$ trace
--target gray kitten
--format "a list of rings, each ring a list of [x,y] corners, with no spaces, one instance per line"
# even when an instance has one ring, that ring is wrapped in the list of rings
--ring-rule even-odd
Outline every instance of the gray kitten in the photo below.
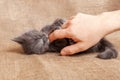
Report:
[[[42,28],[40,31],[34,30],[27,32],[18,37],[13,39],[13,41],[14,41],[22,45],[23,48],[25,53],[30,54],[36,53],[39,54],[47,52],[47,51],[52,52],[60,52],[62,48],[66,47],[64,46],[68,46],[76,43],[71,39],[66,38],[62,39],[59,39],[54,41],[50,43],[48,37],[50,33],[57,29],[61,29],[61,25],[65,22],[63,19],[59,19],[55,20],[51,25],[48,25]],[[96,56],[99,58],[105,59],[116,58],[118,54],[118,53],[114,47],[110,42],[103,38],[103,39],[100,40],[97,44],[85,51],[81,52],[78,53],[82,53],[97,52],[98,52],[100,53]]]

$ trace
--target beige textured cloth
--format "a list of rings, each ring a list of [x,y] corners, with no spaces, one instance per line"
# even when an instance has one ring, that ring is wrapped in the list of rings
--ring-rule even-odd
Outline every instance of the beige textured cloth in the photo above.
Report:
[[[120,56],[116,59],[106,60],[95,58],[96,54],[90,53],[92,54],[87,54],[75,56],[71,56],[71,57],[67,56],[61,57],[60,55],[59,57],[57,53],[48,53],[41,55],[35,55],[37,54],[31,55],[27,55],[23,54],[23,51],[20,45],[10,40],[13,38],[23,33],[24,32],[34,28],[39,29],[45,25],[53,21],[54,19],[59,18],[67,18],[79,12],[94,14],[97,14],[106,11],[110,11],[120,9],[120,0],[0,0],[0,80],[120,80]],[[120,32],[116,32],[108,36],[108,38],[117,48],[119,52],[120,50]]]

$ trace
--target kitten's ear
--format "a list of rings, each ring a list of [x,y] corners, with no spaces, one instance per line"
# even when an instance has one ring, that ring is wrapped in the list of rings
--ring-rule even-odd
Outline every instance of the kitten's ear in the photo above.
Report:
[[[25,41],[20,37],[17,37],[11,40],[14,41],[20,44],[21,44]]]

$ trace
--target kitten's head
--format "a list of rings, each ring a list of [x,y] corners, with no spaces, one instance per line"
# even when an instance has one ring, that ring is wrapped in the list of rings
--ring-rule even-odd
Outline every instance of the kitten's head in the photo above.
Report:
[[[40,32],[36,30],[32,30],[32,31],[27,32],[18,37],[13,39],[13,41],[14,41],[22,45],[23,48],[25,53],[30,54],[35,53],[39,53],[37,54],[43,53],[48,50],[49,46],[48,48],[49,44],[48,35],[47,36],[44,32]]]
[[[13,41],[14,41],[22,45],[23,48],[25,53],[31,54],[34,53],[39,53],[37,54],[43,53],[49,50],[49,43],[50,45],[48,37],[50,33],[57,29],[60,29],[62,24],[64,23],[64,20],[62,19],[57,19],[50,25],[48,25],[42,28],[41,31],[34,30],[27,32],[22,35],[18,37],[13,39]]]

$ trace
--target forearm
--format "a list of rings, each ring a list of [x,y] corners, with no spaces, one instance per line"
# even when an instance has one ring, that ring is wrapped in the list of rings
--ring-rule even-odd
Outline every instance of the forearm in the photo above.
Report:
[[[101,24],[105,25],[103,27],[107,30],[106,33],[107,31],[106,35],[116,31],[119,30],[120,30],[120,10],[117,11],[107,12],[102,13],[102,15],[101,13],[102,17],[101,21],[102,19]]]

